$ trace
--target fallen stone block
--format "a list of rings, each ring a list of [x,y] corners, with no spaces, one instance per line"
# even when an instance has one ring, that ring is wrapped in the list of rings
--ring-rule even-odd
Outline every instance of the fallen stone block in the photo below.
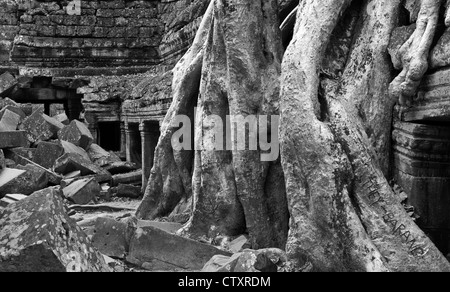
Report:
[[[128,173],[137,170],[138,168],[136,165],[136,164],[128,162],[122,161],[118,162],[113,162],[107,165],[106,165],[102,167],[113,175],[123,173]]]
[[[47,187],[48,183],[48,177],[46,172],[42,169],[32,164],[25,165],[27,166],[17,165],[16,167],[17,169],[25,171],[25,173],[17,177],[0,188],[0,196],[3,196],[7,194],[18,194],[29,195],[37,191]]]
[[[128,251],[127,230],[127,226],[125,223],[117,221],[110,218],[101,217],[97,218],[95,223],[94,234],[92,238],[92,244],[103,254],[115,258],[124,259]]]
[[[59,114],[55,116],[53,116],[54,119],[61,123],[65,125],[69,125],[70,124],[70,120],[69,119],[65,113],[61,113],[63,114]]]
[[[10,89],[17,84],[17,80],[16,79],[11,73],[7,72],[6,72],[0,75],[0,94],[1,94]]]
[[[12,181],[16,179],[25,173],[26,171],[18,169],[6,168],[2,168],[4,169],[0,169],[0,190],[6,185]],[[1,199],[4,195],[1,194],[1,191],[0,193],[0,197]]]
[[[284,251],[274,248],[267,248],[269,249],[253,250],[248,249],[230,256],[216,255],[203,266],[202,272],[278,272],[278,267],[282,267],[287,261],[287,257]]]
[[[6,167],[6,163],[4,153],[2,149],[0,149],[0,170]]]
[[[67,141],[61,140],[60,142],[65,154],[73,153],[74,154],[78,154],[88,161],[90,161],[90,158],[87,152],[82,148],[72,143]]]
[[[20,116],[13,112],[9,110],[5,110],[1,116],[0,119],[0,131],[16,131],[20,121]]]
[[[100,185],[93,179],[82,179],[75,181],[70,184],[63,189],[64,198],[65,197],[76,204],[87,204],[92,201],[94,201],[99,194],[101,190]]]
[[[86,150],[92,143],[94,139],[93,139],[92,135],[86,125],[81,122],[77,120],[73,120],[69,125],[61,129],[58,134],[59,139],[70,142]]]
[[[5,150],[5,153],[6,157],[12,160],[17,164],[15,165],[26,165],[30,163],[27,161],[32,161],[34,157],[34,153],[36,152],[36,148],[32,148],[18,147],[19,148],[14,148],[7,150]]]
[[[23,147],[29,147],[30,144],[27,138],[26,133],[25,131],[7,131],[9,132],[2,131],[4,132],[0,132],[0,149],[8,148]]]
[[[128,255],[127,260],[133,263],[147,263],[146,269],[156,270],[160,270],[161,266],[151,266],[151,262],[159,263],[163,262],[185,270],[201,270],[205,264],[215,255],[222,255],[231,256],[230,253],[220,250],[216,247],[172,234],[151,226],[137,228],[130,242],[129,257]]]
[[[251,247],[251,243],[247,237],[248,236],[242,235],[240,236],[229,243],[229,249],[233,254],[236,253],[237,253],[243,250]]]
[[[78,171],[74,171],[69,173],[64,176],[64,179],[70,179],[77,178],[81,176],[81,171],[77,170]]]
[[[9,111],[19,115],[20,119],[19,122],[22,122],[27,116],[23,110],[21,106],[17,105],[13,105],[11,104],[4,107],[0,111],[0,118],[2,118],[6,111]],[[14,103],[13,100],[12,102]]]
[[[19,162],[16,164],[20,165],[24,165],[31,164],[41,169],[45,172],[47,173],[48,179],[51,184],[55,185],[59,185],[61,181],[62,177],[48,169],[45,168],[38,164],[34,162],[30,159],[22,155],[22,154],[30,152],[29,155],[34,156],[34,152],[37,148],[15,148],[13,149],[9,149],[5,151],[5,156],[11,159],[8,160]],[[16,151],[19,150],[21,151]]]
[[[10,205],[6,209],[0,210],[0,272],[108,272],[112,271],[105,262],[103,257],[92,245],[86,234],[81,229],[66,213],[59,188],[50,188],[35,193],[27,198]]]
[[[82,176],[95,175],[98,182],[110,181],[112,177],[110,173],[94,164],[90,161],[77,154],[69,153],[62,156],[55,162],[54,169],[55,172],[63,175],[79,170]]]
[[[138,229],[139,228],[150,226],[160,229],[169,233],[175,234],[179,230],[184,226],[182,224],[173,222],[166,222],[152,221],[142,220],[138,220],[137,225]]]
[[[105,150],[97,144],[93,143],[92,143],[87,150],[89,156],[91,160],[92,161],[96,164],[100,166],[106,166],[116,162],[122,162],[122,161],[118,156],[111,152],[109,152]]]
[[[11,204],[19,201],[23,199],[27,198],[27,196],[20,194],[8,194],[0,200],[0,207],[4,207],[4,208]]]
[[[35,143],[39,141],[47,141],[53,138],[56,138],[58,131],[62,129],[64,125],[37,110],[24,120],[20,126],[20,129],[26,131],[28,140],[32,143]]]
[[[64,150],[62,146],[58,143],[54,142],[50,142],[43,141],[39,142],[38,142],[36,150],[34,154],[34,156],[33,161],[38,164],[47,169],[51,169],[58,158],[63,155]]]
[[[140,197],[142,192],[140,187],[132,186],[134,185],[122,184],[118,184],[120,185],[113,190],[112,189],[113,194],[115,191],[115,196],[120,197],[124,197],[129,198],[136,199]]]
[[[133,172],[121,174],[117,174],[112,176],[112,186],[117,186],[120,184],[133,184],[142,182],[142,170],[138,170]]]

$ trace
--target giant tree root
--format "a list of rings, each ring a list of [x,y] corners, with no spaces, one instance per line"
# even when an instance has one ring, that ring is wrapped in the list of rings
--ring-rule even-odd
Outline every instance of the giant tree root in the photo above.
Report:
[[[409,39],[400,49],[398,53],[400,56],[401,64],[397,65],[397,69],[402,69],[401,73],[392,82],[390,91],[392,96],[398,99],[401,105],[410,106],[413,98],[416,93],[422,79],[428,69],[428,58],[438,22],[442,0],[422,0],[416,28],[414,32]],[[447,15],[446,24],[449,18]]]
[[[346,92],[351,86],[344,80],[336,80],[332,90],[326,91],[320,103],[318,94],[319,84],[318,72],[331,35],[340,17],[351,2],[344,0],[328,0],[324,1],[303,1],[300,7],[293,39],[286,52],[282,67],[281,90],[281,127],[282,163],[286,178],[286,184],[291,216],[291,223],[287,249],[290,259],[299,270],[312,265],[312,270],[327,271],[450,271],[450,265],[434,245],[408,216],[395,196],[379,167],[361,122],[356,119],[353,101],[346,98]]]

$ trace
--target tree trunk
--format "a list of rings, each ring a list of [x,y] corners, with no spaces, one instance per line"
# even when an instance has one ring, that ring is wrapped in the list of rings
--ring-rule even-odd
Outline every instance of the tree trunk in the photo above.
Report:
[[[397,78],[387,51],[391,32],[399,23],[401,1],[301,0],[295,14],[289,12],[298,1],[280,1],[286,9],[277,15],[277,1],[212,0],[193,45],[173,71],[173,103],[163,123],[162,134],[156,150],[154,165],[144,199],[137,213],[138,217],[148,219],[185,213],[191,216],[182,232],[191,237],[213,239],[219,236],[234,236],[248,231],[254,248],[275,247],[287,248],[292,270],[339,271],[450,271],[450,265],[440,252],[410,218],[388,183],[390,173],[391,129],[393,106],[401,96],[409,97],[424,74],[424,56],[429,52],[428,39],[432,37],[439,6],[432,6],[429,1],[422,1],[419,20],[430,25],[418,25],[418,31],[404,50],[401,67],[406,69]],[[281,115],[280,133],[270,132],[280,138],[281,158],[270,163],[261,160],[262,149],[251,150],[251,141],[246,142],[246,150],[229,150],[226,131],[218,138],[217,126],[229,124],[228,115],[248,117],[272,116],[271,122],[275,124],[274,116]],[[180,130],[179,115],[187,115],[193,123],[187,127],[195,129],[195,137],[189,145],[197,145],[196,149],[172,149],[173,136]],[[281,32],[279,14],[288,17]],[[407,52],[418,47],[421,51],[420,57]],[[283,43],[289,44],[283,56]]]

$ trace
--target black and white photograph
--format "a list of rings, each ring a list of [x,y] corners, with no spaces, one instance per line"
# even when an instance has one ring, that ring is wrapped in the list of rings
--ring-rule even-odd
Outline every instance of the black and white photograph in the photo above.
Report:
[[[450,272],[450,0],[0,0],[0,272],[75,272],[138,273],[165,280],[168,289],[186,287],[202,290],[241,287],[279,287],[279,274],[348,272]]]

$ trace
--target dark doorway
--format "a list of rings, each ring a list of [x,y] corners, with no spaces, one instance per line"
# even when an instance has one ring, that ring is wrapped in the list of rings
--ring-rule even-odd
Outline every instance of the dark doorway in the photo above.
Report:
[[[98,122],[98,139],[99,145],[103,148],[108,151],[120,151],[121,137],[120,126],[120,122],[119,121],[115,122]]]

